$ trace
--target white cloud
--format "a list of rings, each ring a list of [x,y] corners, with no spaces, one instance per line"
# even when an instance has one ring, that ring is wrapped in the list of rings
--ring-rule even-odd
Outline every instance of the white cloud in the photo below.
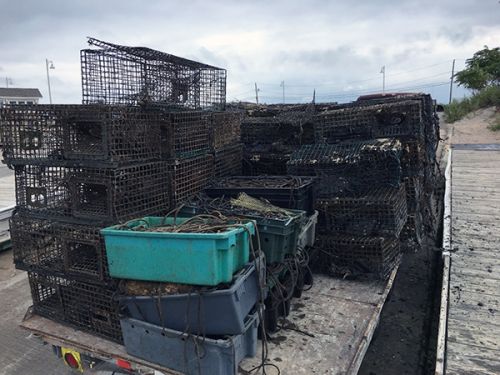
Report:
[[[226,1],[150,1],[146,3],[90,0],[71,1],[57,0],[49,2],[0,0],[0,33],[5,36],[0,39],[0,83],[4,75],[12,78],[16,85],[40,88],[46,100],[45,58],[53,59],[57,69],[51,72],[54,102],[75,103],[80,102],[79,50],[86,47],[86,35],[122,44],[145,46],[228,68],[228,99],[254,99],[253,85],[256,81],[261,89],[261,99],[269,101],[281,101],[280,81],[285,80],[288,100],[308,100],[316,87],[318,99],[347,100],[364,91],[376,90],[381,87],[380,66],[386,65],[388,87],[405,88],[448,81],[452,58],[457,58],[457,68],[462,68],[465,60],[484,45],[497,46],[500,39],[499,5],[496,0],[473,1],[429,0],[361,0],[354,2],[315,0],[263,1],[242,2]],[[448,87],[434,86],[427,89],[441,101],[446,100]]]

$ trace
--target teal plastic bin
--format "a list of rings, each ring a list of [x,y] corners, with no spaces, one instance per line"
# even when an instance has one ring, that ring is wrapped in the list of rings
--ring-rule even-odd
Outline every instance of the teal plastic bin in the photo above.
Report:
[[[118,225],[100,230],[104,237],[110,276],[115,278],[178,283],[186,284],[211,286],[232,281],[233,274],[238,271],[249,261],[250,241],[249,234],[253,235],[255,231],[254,224],[250,221],[243,225],[248,229],[240,228],[234,228],[221,233],[177,233],[136,231],[131,229],[141,225],[151,228],[174,223],[174,218],[154,217],[146,217],[128,222],[125,226]],[[176,223],[183,223],[189,217],[176,217]]]
[[[244,215],[247,219],[255,221],[259,232],[260,242],[260,247],[266,257],[266,263],[269,264],[283,262],[286,256],[295,254],[297,249],[297,243],[299,235],[305,223],[306,211],[287,209],[294,215],[289,218],[270,218],[260,215]],[[192,205],[187,205],[182,207],[180,211],[183,216],[196,215],[210,212],[210,210]],[[231,211],[224,212],[224,214],[231,215]],[[256,237],[254,237],[257,246],[258,245]]]

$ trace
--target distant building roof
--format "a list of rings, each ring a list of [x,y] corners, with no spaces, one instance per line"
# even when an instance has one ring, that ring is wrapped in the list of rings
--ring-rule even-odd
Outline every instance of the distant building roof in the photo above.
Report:
[[[39,90],[35,88],[0,88],[0,97],[26,98],[41,98],[42,96]]]

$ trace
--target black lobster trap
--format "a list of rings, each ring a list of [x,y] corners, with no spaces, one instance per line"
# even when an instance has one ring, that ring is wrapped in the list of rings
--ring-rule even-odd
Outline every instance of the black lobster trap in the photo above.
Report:
[[[83,99],[84,104],[158,105],[167,107],[197,109],[224,109],[226,100],[226,70],[166,53],[143,47],[131,47],[114,44],[98,40],[94,38],[88,38],[89,45],[96,48],[85,49],[81,51],[81,68]]]

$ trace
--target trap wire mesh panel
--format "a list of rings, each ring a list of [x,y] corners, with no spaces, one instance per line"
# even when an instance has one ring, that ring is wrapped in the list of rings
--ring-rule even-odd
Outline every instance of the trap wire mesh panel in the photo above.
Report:
[[[76,163],[87,161],[120,162],[157,159],[161,158],[160,145],[160,119],[157,114],[145,112],[136,107],[116,107],[101,105],[40,105],[24,106],[11,106],[1,110],[1,121],[4,144],[4,158],[8,164],[43,164],[48,165],[64,160]]]
[[[13,105],[0,109],[0,128],[3,144],[3,155],[6,163],[16,160],[62,159],[63,155],[63,127],[61,123],[61,115],[56,106],[38,105]]]
[[[248,150],[244,150],[243,159],[243,171],[245,175],[253,176],[264,175],[287,175],[287,163],[290,159],[290,153],[263,152]]]
[[[397,102],[381,104],[366,105],[362,102],[359,103],[355,102],[352,105],[337,109],[323,112],[315,116],[314,122],[315,136],[316,142],[321,143],[321,142],[332,143],[342,140],[357,138],[360,139],[366,139],[386,137],[424,137],[424,123],[422,117],[422,111],[420,103],[417,101],[406,100]]]
[[[44,217],[71,217],[108,222],[127,220],[137,216],[162,212],[169,209],[169,175],[167,162],[151,162],[116,168],[84,168],[57,166],[52,167],[32,165],[15,166],[16,192],[16,201],[20,211]]]
[[[70,169],[60,166],[28,165],[15,165],[16,203],[19,210],[49,215],[63,216],[71,214],[71,198],[69,194],[68,183],[70,175]]]
[[[226,70],[143,47],[130,47],[113,44],[89,38],[89,44],[97,49],[86,49],[81,51],[81,63],[83,104],[103,103],[108,104],[141,105],[151,103],[195,109],[224,109],[226,98]]]
[[[354,198],[348,197],[339,197],[327,199],[320,199],[316,201],[316,208],[319,213],[319,220],[318,227],[321,232],[326,233],[347,233],[366,236],[375,235],[390,235],[398,237],[405,224],[407,217],[407,212],[405,186],[403,184],[398,188],[377,188],[369,191],[361,197]]]
[[[357,236],[341,235],[337,236],[319,235],[315,246],[318,250],[316,262],[322,264],[323,271],[337,276],[341,276],[361,274],[373,274],[383,279],[387,278],[394,267],[398,264],[400,257],[400,244],[399,239],[395,238]]]
[[[331,145],[324,144],[306,145],[294,152],[287,164],[288,174],[302,176],[318,176],[318,197],[325,197],[337,196],[341,194],[358,195],[375,186],[386,186],[399,187],[401,179],[401,143],[395,139],[379,139],[370,141],[352,142],[347,142]]]
[[[169,161],[168,165],[170,173],[171,188],[171,203],[172,207],[176,206],[182,203],[190,197],[198,193],[207,186],[214,174],[214,159],[213,155],[201,155],[196,157],[184,159],[174,159]]]
[[[162,124],[161,133],[162,151],[163,157],[167,159],[174,158],[187,158],[208,152],[210,143],[210,114],[200,111],[183,111],[181,112],[164,112],[163,116],[168,119]]]
[[[14,260],[17,268],[25,270],[48,272],[53,274],[66,275],[85,281],[96,283],[110,283],[111,281],[108,270],[103,239],[100,234],[100,226],[80,224],[35,218],[30,216],[15,214],[10,221],[10,226]]]
[[[154,163],[135,164],[130,166],[113,169],[87,168],[72,171],[69,181],[69,188],[72,204],[72,216],[85,219],[117,220],[121,221],[144,215],[149,215],[166,211],[169,207],[169,175],[167,162],[152,162]]]
[[[242,114],[238,112],[214,112],[211,116],[211,150],[219,150],[227,146],[240,142],[241,134],[241,126]]]
[[[119,343],[123,342],[119,320],[119,311],[118,303],[114,296],[116,292],[114,288],[94,284],[86,283],[68,278],[36,272],[27,272],[33,300],[34,311],[40,315],[59,322],[66,323],[78,328]]]
[[[214,152],[214,177],[218,178],[230,176],[241,175],[242,171],[242,160],[243,148],[242,144],[236,144],[227,146],[223,149]]]

